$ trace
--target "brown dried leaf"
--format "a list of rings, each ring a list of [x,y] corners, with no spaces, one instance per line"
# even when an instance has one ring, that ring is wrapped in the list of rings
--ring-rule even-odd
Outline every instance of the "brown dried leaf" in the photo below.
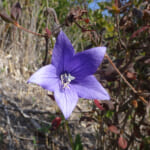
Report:
[[[134,107],[135,108],[139,107],[138,106],[138,104],[137,100],[133,100],[132,103],[132,104]]]
[[[14,4],[11,9],[11,18],[17,21],[20,17],[21,15],[21,6],[19,2],[18,2]]]
[[[87,10],[86,9],[82,9],[78,7],[76,8],[71,9],[71,10],[68,14],[66,20],[66,25],[69,26],[74,22],[78,20],[81,20],[83,15],[86,14],[87,14]]]
[[[136,80],[136,73],[130,72],[129,71],[126,73],[126,77],[133,80]]]

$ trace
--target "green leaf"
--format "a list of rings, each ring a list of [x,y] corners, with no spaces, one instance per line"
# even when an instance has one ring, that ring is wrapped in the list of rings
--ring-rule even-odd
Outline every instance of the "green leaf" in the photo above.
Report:
[[[109,110],[108,110],[106,114],[106,115],[107,118],[111,118],[113,116],[114,112]]]
[[[83,148],[80,135],[78,134],[77,133],[76,138],[74,144],[73,150],[83,150]]]

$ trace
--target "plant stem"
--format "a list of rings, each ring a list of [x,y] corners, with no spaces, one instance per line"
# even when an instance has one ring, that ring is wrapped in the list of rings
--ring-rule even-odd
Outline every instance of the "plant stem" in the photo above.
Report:
[[[72,147],[72,150],[73,150],[73,146],[74,148],[73,143],[72,137],[68,123],[68,121],[66,119],[65,122],[68,134],[71,147]]]
[[[46,0],[46,6],[48,9],[49,4],[48,6],[48,0]]]
[[[45,52],[45,56],[44,60],[42,64],[45,65],[46,65],[48,52],[48,47],[49,37],[47,37],[49,36],[45,37],[46,47],[45,46],[46,51]]]
[[[112,61],[110,57],[109,58],[108,54],[105,54],[105,56],[113,67],[120,76],[124,81],[132,90],[135,94],[139,94],[138,93],[135,89],[126,79],[115,65]],[[140,100],[141,100],[146,104],[148,104],[148,102],[141,96],[139,96]]]
[[[23,27],[16,22],[14,23],[13,24],[20,29],[32,34],[36,35],[37,36],[45,37],[45,35],[39,33],[33,32]]]

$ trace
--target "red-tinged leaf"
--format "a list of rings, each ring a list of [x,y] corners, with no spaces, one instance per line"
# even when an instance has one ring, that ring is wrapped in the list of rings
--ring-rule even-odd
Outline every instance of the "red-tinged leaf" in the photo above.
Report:
[[[89,24],[87,23],[89,23],[89,19],[87,18],[84,19],[85,23]]]
[[[121,136],[120,136],[118,140],[118,144],[122,149],[126,149],[127,147],[127,143],[126,139]]]
[[[127,78],[134,80],[136,80],[136,73],[128,72],[126,74]]]
[[[116,126],[112,125],[108,127],[109,131],[110,131],[116,134],[119,134],[120,132]]]
[[[45,28],[46,33],[48,37],[50,37],[52,33],[51,32],[48,28]]]
[[[21,6],[19,2],[18,2],[14,4],[11,9],[11,18],[17,21],[20,17],[21,15]]]
[[[102,106],[99,101],[95,99],[94,102],[97,107],[101,110],[103,110],[101,111],[105,110]]]
[[[132,34],[131,39],[136,37],[137,36],[142,32],[143,32],[148,29],[150,28],[150,26],[145,26],[136,31]]]
[[[60,117],[56,117],[52,122],[52,129],[54,130],[58,128],[61,122],[61,118]]]

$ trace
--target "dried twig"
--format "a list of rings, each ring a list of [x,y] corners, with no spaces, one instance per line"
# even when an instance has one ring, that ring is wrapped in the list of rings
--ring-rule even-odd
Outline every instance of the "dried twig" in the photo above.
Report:
[[[39,33],[33,32],[27,29],[20,25],[16,22],[13,23],[13,24],[20,29],[24,31],[32,34],[38,36],[43,37],[47,36],[45,34],[41,34]]]
[[[45,37],[45,41],[46,43],[45,48],[46,52],[45,50],[45,56],[44,60],[42,64],[45,65],[46,65],[48,52],[48,47],[49,37],[47,37],[49,36]]]
[[[59,22],[57,18],[57,14],[55,10],[56,9],[50,8],[46,8],[45,12],[44,13],[46,17],[48,17],[48,15],[52,16],[52,18],[54,22],[53,26],[52,24],[52,29],[51,34],[56,37],[57,37],[57,36],[60,31],[61,26],[62,26],[64,25],[59,25]],[[45,65],[46,65],[47,61],[48,49],[49,49],[48,45],[49,41],[49,36],[50,38],[49,34],[48,36],[46,32],[45,37],[46,46],[45,49],[45,55],[44,60],[42,64]],[[46,19],[46,27],[48,30],[48,19]]]
[[[145,98],[139,95],[138,94],[138,93],[134,87],[129,83],[119,70],[112,61],[110,57],[109,58],[108,54],[105,54],[105,56],[111,64],[116,71],[124,81],[132,90],[133,92],[139,96],[140,100],[141,100],[146,104],[148,104],[148,102],[144,99]]]

